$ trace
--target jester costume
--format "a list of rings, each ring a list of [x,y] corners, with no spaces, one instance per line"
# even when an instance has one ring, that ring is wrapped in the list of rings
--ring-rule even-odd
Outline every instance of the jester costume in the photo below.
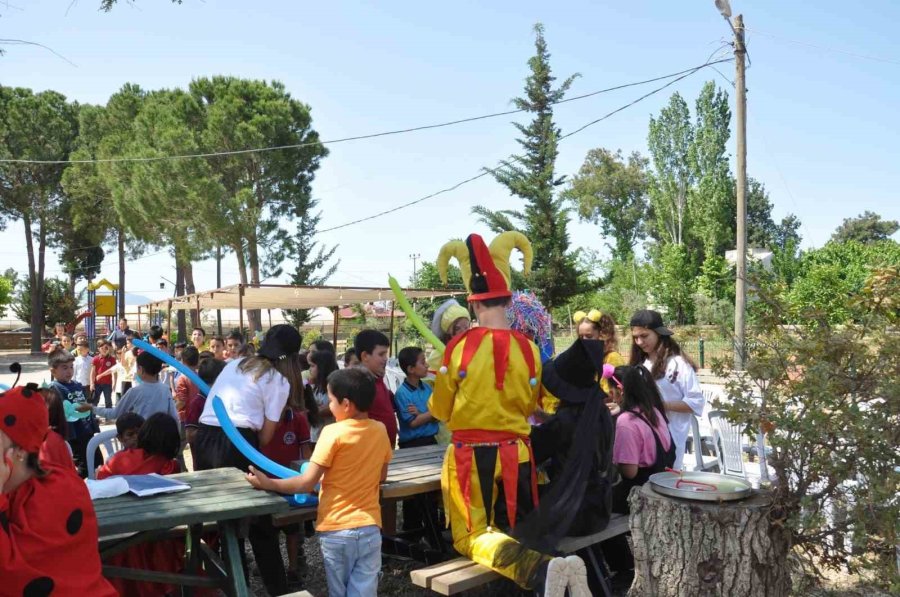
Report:
[[[517,542],[497,527],[514,529],[517,521],[537,506],[535,466],[529,438],[530,428],[527,419],[535,409],[540,391],[541,359],[537,346],[521,333],[507,328],[477,327],[455,337],[447,345],[428,409],[438,419],[446,422],[453,436],[446,454],[442,474],[443,498],[456,550],[476,562],[489,567],[525,588],[533,588],[552,557],[531,550],[521,549]],[[473,234],[464,243],[456,241],[456,254],[470,291],[469,303],[510,298],[508,253],[489,251],[481,237]],[[525,256],[526,273],[530,267],[531,256],[530,243],[520,233],[506,233],[517,235],[515,242]],[[516,549],[517,559],[501,563],[498,554]],[[446,271],[446,258],[439,257],[438,268]]]

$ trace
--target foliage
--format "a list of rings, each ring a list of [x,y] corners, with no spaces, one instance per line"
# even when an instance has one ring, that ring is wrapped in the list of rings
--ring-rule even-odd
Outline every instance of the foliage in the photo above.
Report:
[[[676,245],[683,244],[686,224],[689,192],[695,182],[695,173],[691,167],[690,158],[694,137],[688,105],[678,92],[671,96],[668,106],[662,109],[658,118],[651,118],[649,127],[648,144],[654,166],[653,183],[650,188],[650,201],[654,221],[650,229],[652,236],[658,240]]]
[[[482,206],[472,211],[495,230],[517,223],[534,245],[534,263],[529,285],[548,308],[559,305],[579,290],[579,280],[575,254],[569,251],[568,213],[563,200],[555,191],[565,180],[554,173],[560,131],[553,121],[553,105],[562,99],[577,75],[569,77],[553,89],[555,78],[551,73],[550,60],[542,24],[534,27],[536,53],[529,61],[530,73],[526,80],[525,97],[514,98],[513,105],[535,116],[528,125],[513,123],[521,135],[518,140],[525,153],[503,162],[501,168],[491,172],[495,179],[509,189],[510,193],[523,199],[525,204],[524,211],[492,212]]]
[[[730,173],[726,145],[730,136],[729,124],[731,116],[727,92],[717,89],[712,81],[705,83],[695,105],[695,121],[689,153],[689,160],[696,186],[690,190],[688,207],[690,218],[687,235],[703,252],[703,260],[723,254],[727,250],[735,246],[736,213],[734,195],[734,183]]]
[[[338,268],[340,261],[330,263],[337,249],[337,245],[329,249],[315,241],[315,233],[322,214],[311,212],[316,203],[310,195],[297,208],[297,226],[296,233],[287,239],[283,247],[283,256],[295,263],[295,268],[290,278],[290,284],[301,286],[318,286],[324,284]],[[309,322],[313,312],[307,309],[297,309],[293,310],[281,310],[285,317],[291,324],[298,328]]]
[[[896,522],[900,517],[900,488],[895,467],[899,464],[896,446],[900,444],[900,336],[896,332],[900,320],[897,299],[900,294],[900,270],[894,261],[891,265],[869,270],[857,293],[834,292],[837,305],[829,304],[827,310],[814,305],[807,305],[802,326],[785,326],[793,317],[794,307],[783,298],[782,286],[773,276],[762,274],[753,279],[756,299],[751,305],[755,347],[748,358],[746,371],[732,374],[727,389],[729,404],[724,405],[730,419],[745,426],[750,434],[764,428],[772,451],[768,462],[776,469],[774,521],[790,529],[797,552],[815,568],[822,564],[835,568],[846,565],[852,573],[863,567],[875,568],[881,581],[900,589],[900,582],[894,562],[894,546],[900,543]],[[851,325],[836,325],[832,313],[835,309],[846,313]],[[718,374],[726,374],[727,363],[716,364]]]
[[[624,261],[611,260],[602,265],[602,288],[575,296],[565,306],[552,311],[554,322],[568,328],[572,314],[579,310],[588,311],[595,308],[610,315],[618,324],[624,325],[636,311],[647,308],[647,297],[652,283],[649,264],[639,262],[635,257]]]
[[[262,278],[279,275],[281,258],[306,255],[307,259],[314,250],[309,223],[314,216],[316,203],[311,197],[311,184],[320,162],[328,153],[313,128],[309,106],[291,97],[282,83],[218,76],[193,80],[188,91],[200,107],[198,141],[202,150],[209,152],[256,147],[295,146],[277,151],[216,156],[207,161],[211,173],[220,189],[222,200],[208,206],[213,209],[207,220],[215,231],[215,237],[231,249],[236,256],[241,283],[259,284]],[[251,329],[259,329],[258,312],[248,312]],[[330,252],[325,249],[317,254],[327,262]],[[301,268],[300,277],[310,274],[304,270],[314,259]]]
[[[696,281],[697,293],[715,301],[724,301],[733,305],[735,297],[735,274],[734,269],[722,255],[708,256],[701,266],[699,275]],[[699,321],[695,323],[703,323]]]
[[[64,172],[61,182],[67,196],[71,200],[69,209],[73,230],[86,230],[102,239],[79,245],[69,243],[71,247],[103,244],[115,246],[119,264],[120,310],[124,310],[124,296],[126,291],[125,266],[126,258],[135,258],[144,252],[145,244],[127,231],[115,208],[113,193],[112,165],[108,163],[81,162],[69,163]],[[78,134],[70,159],[75,160],[101,159],[122,155],[132,136],[131,129],[145,94],[138,86],[127,84],[119,91],[112,95],[105,106],[81,105],[78,112]],[[92,268],[96,257],[96,247],[91,247],[95,252],[94,256],[88,255],[81,267]]]
[[[657,250],[653,260],[652,278],[653,282],[652,289],[653,297],[664,314],[679,325],[692,321],[693,313],[694,276],[695,266],[692,264],[686,246],[674,244],[666,244]]]
[[[13,294],[18,276],[14,270],[8,269],[0,278],[0,318],[6,318],[6,310],[14,298]]]
[[[866,244],[886,240],[900,228],[900,224],[895,220],[883,220],[880,215],[870,211],[866,211],[855,218],[846,218],[833,234],[832,241],[839,242],[855,241]]]
[[[0,165],[0,218],[11,218],[22,221],[24,227],[28,265],[28,285],[35,290],[30,295],[32,302],[28,312],[35,317],[28,320],[32,327],[31,350],[38,351],[41,341],[40,331],[42,320],[45,274],[45,253],[55,231],[70,224],[61,219],[60,205],[63,201],[63,189],[60,182],[64,164],[8,162]],[[47,91],[35,94],[29,89],[0,87],[0,157],[36,160],[57,161],[68,159],[77,133],[77,106],[66,101],[65,97],[57,92]]]
[[[75,297],[70,293],[67,281],[54,278],[47,278],[43,286],[42,309],[37,318],[38,331],[45,330],[60,322],[67,323],[75,320],[79,306]],[[20,284],[12,302],[11,307],[17,318],[23,321],[33,322],[32,311],[31,282],[27,278]]]
[[[309,348],[313,343],[323,338],[321,331],[317,329],[310,329],[303,333],[302,346]]]
[[[564,192],[564,197],[574,202],[580,218],[599,225],[603,235],[613,241],[611,248],[613,259],[625,260],[634,255],[634,245],[644,234],[644,223],[648,212],[647,193],[649,184],[648,161],[637,152],[633,152],[626,161],[620,150],[614,152],[601,148],[589,151],[578,173],[573,177],[570,187]]]
[[[793,284],[783,293],[790,323],[801,323],[808,320],[810,311],[820,312],[832,324],[855,322],[856,314],[847,303],[847,296],[856,296],[863,288],[872,268],[900,263],[900,243],[890,240],[867,244],[851,241],[841,243],[832,241],[820,249],[811,250],[802,254]]]

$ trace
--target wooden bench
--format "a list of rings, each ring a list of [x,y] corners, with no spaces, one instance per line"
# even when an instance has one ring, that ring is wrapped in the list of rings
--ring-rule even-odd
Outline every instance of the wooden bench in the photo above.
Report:
[[[410,575],[413,585],[426,588],[443,595],[453,595],[488,583],[503,578],[499,574],[464,557],[460,557],[452,560],[424,568],[411,571]],[[613,514],[606,528],[592,535],[563,538],[558,547],[560,552],[569,554],[625,533],[629,532],[629,519],[628,515]]]

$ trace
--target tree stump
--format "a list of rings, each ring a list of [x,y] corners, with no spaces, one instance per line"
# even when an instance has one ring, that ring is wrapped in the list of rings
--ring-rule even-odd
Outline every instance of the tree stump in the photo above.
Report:
[[[790,544],[789,533],[777,522],[772,524],[770,514],[772,503],[771,493],[756,491],[747,499],[730,502],[708,502],[684,500],[657,494],[648,483],[632,491],[629,500],[631,511],[630,523],[635,561],[635,578],[628,597],[690,597],[705,596],[739,597],[782,596],[789,594],[791,585],[788,564]]]

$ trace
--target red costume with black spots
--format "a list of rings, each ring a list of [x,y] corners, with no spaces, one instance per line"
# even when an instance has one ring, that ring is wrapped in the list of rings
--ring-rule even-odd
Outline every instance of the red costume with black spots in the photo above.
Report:
[[[48,411],[37,388],[17,387],[0,395],[0,445],[4,462],[0,470],[0,594],[33,597],[49,595],[60,596],[99,597],[116,596],[117,592],[102,575],[98,547],[98,533],[96,516],[86,486],[71,467],[63,467],[51,461],[41,463],[45,475],[35,474],[9,491],[14,454],[38,454],[49,427]]]

